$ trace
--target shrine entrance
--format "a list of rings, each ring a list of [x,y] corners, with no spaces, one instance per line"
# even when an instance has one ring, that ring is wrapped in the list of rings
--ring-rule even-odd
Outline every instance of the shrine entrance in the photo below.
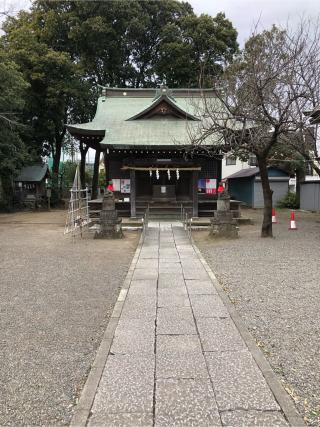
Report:
[[[141,199],[150,201],[151,202],[172,202],[184,200],[192,200],[192,172],[188,171],[164,170],[159,170],[143,171],[136,171],[135,175],[136,181],[136,196],[137,200]]]

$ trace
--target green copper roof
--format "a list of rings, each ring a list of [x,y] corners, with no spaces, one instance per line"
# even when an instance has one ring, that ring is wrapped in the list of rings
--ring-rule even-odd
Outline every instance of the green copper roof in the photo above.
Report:
[[[42,181],[45,177],[48,171],[48,167],[46,163],[42,165],[37,165],[27,166],[21,169],[20,173],[19,174],[15,179],[16,182],[38,182]]]
[[[161,146],[184,145],[190,144],[189,133],[195,131],[201,127],[202,118],[200,113],[202,102],[200,91],[174,90],[172,90],[174,98],[170,96],[170,104],[175,105],[178,111],[186,113],[190,120],[178,118],[171,116],[155,116],[148,118],[140,118],[136,120],[131,119],[139,117],[142,112],[149,110],[151,106],[155,104],[156,89],[139,89],[135,90],[121,89],[107,89],[107,96],[99,97],[96,114],[92,122],[66,126],[73,135],[85,135],[90,137],[90,135],[105,135],[101,143],[102,147],[115,146],[129,147],[136,146]]]

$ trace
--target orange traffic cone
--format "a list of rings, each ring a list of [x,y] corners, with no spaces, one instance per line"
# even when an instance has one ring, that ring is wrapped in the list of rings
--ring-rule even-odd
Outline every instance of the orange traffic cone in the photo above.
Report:
[[[293,211],[291,211],[290,223],[289,230],[297,230],[295,219],[295,212]]]
[[[276,214],[275,208],[272,208],[272,224],[276,224],[277,223]]]

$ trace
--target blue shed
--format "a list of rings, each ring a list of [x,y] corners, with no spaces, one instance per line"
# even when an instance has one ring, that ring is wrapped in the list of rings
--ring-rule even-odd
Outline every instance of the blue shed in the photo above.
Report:
[[[259,168],[255,167],[256,168],[249,168],[243,169],[227,177],[230,193],[232,198],[243,202],[248,206],[254,208],[262,208],[264,207],[262,186]],[[289,189],[289,174],[281,169],[269,166],[268,171],[271,189],[273,190],[273,203],[274,205],[288,193]]]

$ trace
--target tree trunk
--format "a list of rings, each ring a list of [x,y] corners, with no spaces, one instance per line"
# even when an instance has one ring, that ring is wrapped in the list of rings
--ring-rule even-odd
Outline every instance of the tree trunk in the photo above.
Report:
[[[0,176],[0,209],[2,209],[6,211],[12,211],[13,207],[14,189],[13,179],[11,175],[12,174],[5,173],[1,175]]]
[[[261,184],[262,184],[264,203],[264,207],[263,220],[261,232],[261,237],[273,237],[272,230],[272,196],[273,192],[270,187],[270,184],[268,174],[266,158],[257,156],[258,165],[260,170]]]
[[[296,196],[300,207],[300,203],[301,185],[301,181],[302,183],[305,179],[305,173],[303,170],[299,169],[297,169],[296,172]]]
[[[57,125],[56,127],[55,136],[54,140],[51,144],[53,156],[52,177],[52,194],[51,201],[54,203],[59,203],[61,196],[61,181],[59,184],[59,169],[61,157],[63,141],[66,131],[65,126],[60,133]]]
[[[101,149],[97,149],[95,155],[94,168],[92,182],[92,187],[91,198],[92,200],[97,198],[97,191],[99,175],[99,165]]]
[[[81,188],[84,189],[86,188],[85,176],[86,166],[86,157],[89,147],[81,142],[80,141],[80,146],[79,146],[81,158],[80,161],[80,176]]]
[[[61,156],[62,145],[60,144],[55,144],[55,151],[53,154],[53,159],[52,172],[54,176],[58,176]]]
[[[55,148],[53,155],[52,176],[52,193],[51,200],[53,205],[55,205],[60,202],[59,201],[61,197],[60,198],[59,181],[59,170],[61,155],[62,148],[62,144],[60,143],[56,143],[54,148]]]

